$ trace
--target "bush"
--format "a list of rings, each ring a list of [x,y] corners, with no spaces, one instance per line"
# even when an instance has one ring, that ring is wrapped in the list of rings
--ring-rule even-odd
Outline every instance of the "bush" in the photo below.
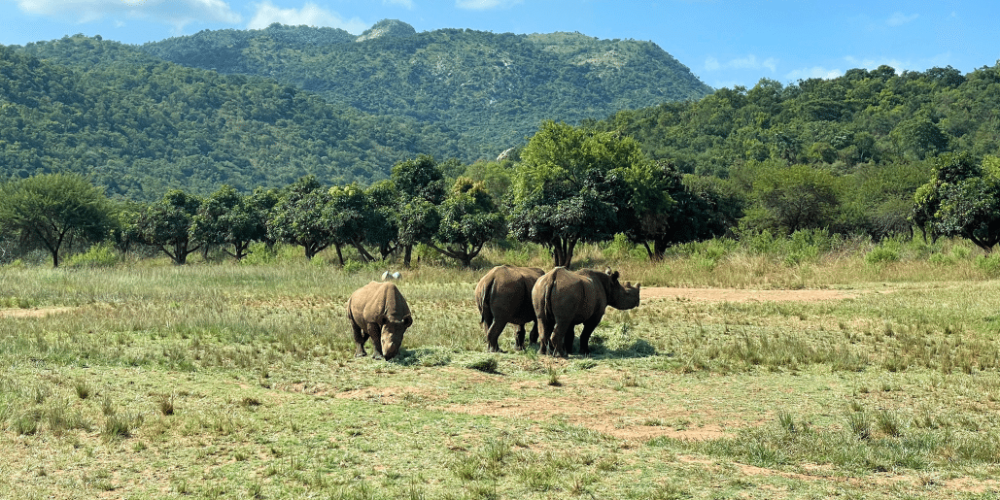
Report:
[[[988,277],[1000,277],[1000,254],[996,253],[992,253],[985,256],[978,256],[975,260],[976,267],[983,271]]]
[[[70,257],[66,265],[69,267],[89,267],[93,268],[100,267],[112,267],[118,263],[121,259],[119,254],[110,243],[102,243],[91,246],[86,252]]]
[[[899,261],[901,257],[901,245],[899,241],[895,239],[885,239],[865,255],[865,263],[872,265],[880,265]]]

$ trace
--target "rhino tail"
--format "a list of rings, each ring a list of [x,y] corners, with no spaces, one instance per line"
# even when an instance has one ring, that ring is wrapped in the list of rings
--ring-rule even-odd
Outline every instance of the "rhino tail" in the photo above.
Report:
[[[491,325],[493,322],[493,315],[491,306],[493,290],[495,285],[495,279],[491,279],[487,285],[483,287],[483,291],[481,295],[477,297],[478,305],[481,312],[481,324],[486,325]]]

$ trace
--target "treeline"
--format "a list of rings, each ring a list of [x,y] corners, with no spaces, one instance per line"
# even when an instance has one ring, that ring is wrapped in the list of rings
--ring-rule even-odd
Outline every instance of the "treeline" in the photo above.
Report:
[[[113,203],[82,176],[70,174],[40,175],[5,183],[0,198],[0,230],[7,242],[16,242],[21,251],[37,248],[47,249],[57,267],[69,241],[109,241],[125,253],[137,245],[155,248],[182,265],[190,254],[214,246],[241,260],[252,242],[282,242],[302,247],[307,259],[330,247],[344,264],[344,248],[366,261],[398,257],[408,266],[414,245],[423,244],[467,267],[487,243],[513,238],[542,245],[551,251],[556,265],[570,266],[577,243],[603,241],[622,233],[647,246],[652,257],[660,257],[667,244],[721,234],[728,223],[713,192],[693,192],[670,165],[647,161],[634,139],[547,121],[521,153],[520,162],[462,164],[453,160],[439,163],[427,155],[396,163],[389,178],[362,189],[358,184],[325,185],[309,175],[279,189],[260,189],[245,194],[227,185],[204,197],[175,189],[149,204]]]
[[[49,252],[56,267],[71,242],[111,242],[123,253],[139,245],[163,252],[178,264],[184,264],[191,253],[217,247],[239,261],[247,256],[252,243],[261,242],[270,247],[279,242],[300,246],[307,259],[330,247],[344,266],[344,248],[365,262],[398,258],[408,267],[414,245],[422,244],[468,268],[486,244],[512,239],[539,244],[551,252],[554,266],[571,266],[578,243],[608,241],[620,235],[645,248],[650,259],[661,260],[670,245],[725,235],[788,234],[817,228],[830,232],[850,233],[850,212],[837,204],[845,188],[829,173],[804,165],[766,167],[754,173],[753,187],[746,191],[733,190],[739,183],[681,174],[673,164],[647,159],[638,142],[627,136],[548,121],[531,139],[515,161],[466,164],[452,160],[439,163],[427,155],[396,163],[389,178],[365,188],[357,184],[326,185],[309,175],[279,189],[259,189],[247,194],[225,185],[205,197],[171,189],[159,200],[148,204],[114,203],[84,177],[72,174],[38,175],[0,185],[0,241],[15,242],[21,252],[39,247]],[[899,225],[879,227],[881,236],[898,235],[920,227],[926,237],[955,236],[969,239],[989,253],[1000,240],[1000,158],[989,156],[978,162],[971,154],[941,154],[930,160],[930,174],[907,200],[900,193]],[[857,220],[870,220],[870,214],[854,214]],[[858,198],[885,196],[867,193]]]
[[[148,53],[179,64],[233,74],[266,76],[284,84],[318,93],[332,103],[344,104],[373,115],[438,124],[449,130],[459,131],[463,159],[495,158],[500,151],[523,144],[524,137],[533,133],[542,120],[552,119],[575,123],[584,118],[602,118],[622,109],[636,109],[674,100],[698,99],[712,92],[690,70],[655,44],[631,40],[601,40],[576,33],[521,35],[457,29],[446,29],[418,33],[404,22],[383,20],[358,38],[340,30],[273,25],[263,30],[202,31],[194,35],[145,44],[141,48]]]
[[[32,44],[20,49],[0,46],[0,178],[25,178],[44,173],[73,172],[85,175],[113,195],[150,202],[173,188],[205,196],[225,183],[245,192],[257,187],[278,188],[310,174],[331,183],[370,183],[386,178],[392,165],[421,151],[444,158],[460,155],[456,140],[434,125],[379,117],[327,103],[317,95],[269,80],[193,69],[155,59],[130,46],[78,35],[51,42]]]

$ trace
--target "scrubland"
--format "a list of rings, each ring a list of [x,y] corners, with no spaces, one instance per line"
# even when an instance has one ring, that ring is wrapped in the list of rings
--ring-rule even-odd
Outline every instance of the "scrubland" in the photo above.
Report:
[[[995,498],[1000,492],[1000,311],[1000,260],[959,241],[854,241],[804,234],[787,239],[716,240],[677,247],[661,262],[648,262],[643,251],[620,241],[578,249],[576,266],[620,269],[623,279],[644,284],[643,303],[634,311],[609,311],[592,340],[593,356],[556,359],[538,355],[536,346],[515,353],[511,328],[500,339],[504,354],[487,354],[472,292],[485,267],[502,262],[549,268],[544,251],[523,245],[487,249],[470,271],[442,265],[428,254],[398,282],[415,316],[399,357],[391,362],[355,357],[343,306],[349,294],[390,267],[352,263],[341,269],[325,254],[308,263],[291,247],[270,255],[261,248],[242,265],[220,259],[174,267],[164,259],[101,258],[99,254],[80,255],[60,270],[23,262],[0,267],[0,490],[0,498],[643,498]],[[721,301],[704,292],[723,287],[741,292]],[[787,290],[778,301],[764,291]],[[815,293],[836,290],[834,298]]]

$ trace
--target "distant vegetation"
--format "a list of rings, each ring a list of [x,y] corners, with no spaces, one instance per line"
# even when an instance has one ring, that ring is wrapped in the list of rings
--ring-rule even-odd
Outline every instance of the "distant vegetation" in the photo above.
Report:
[[[275,25],[263,30],[233,30],[207,31],[141,46],[146,53],[180,64],[227,73],[262,76],[320,94],[330,102],[343,104],[373,115],[440,125],[458,139],[462,159],[495,158],[501,151],[520,144],[546,119],[576,123],[583,118],[602,118],[619,110],[641,108],[676,100],[697,100],[713,90],[695,77],[689,69],[653,43],[630,40],[601,40],[576,33],[521,35],[450,29],[418,33],[408,24],[387,19],[356,38],[343,30]]]

